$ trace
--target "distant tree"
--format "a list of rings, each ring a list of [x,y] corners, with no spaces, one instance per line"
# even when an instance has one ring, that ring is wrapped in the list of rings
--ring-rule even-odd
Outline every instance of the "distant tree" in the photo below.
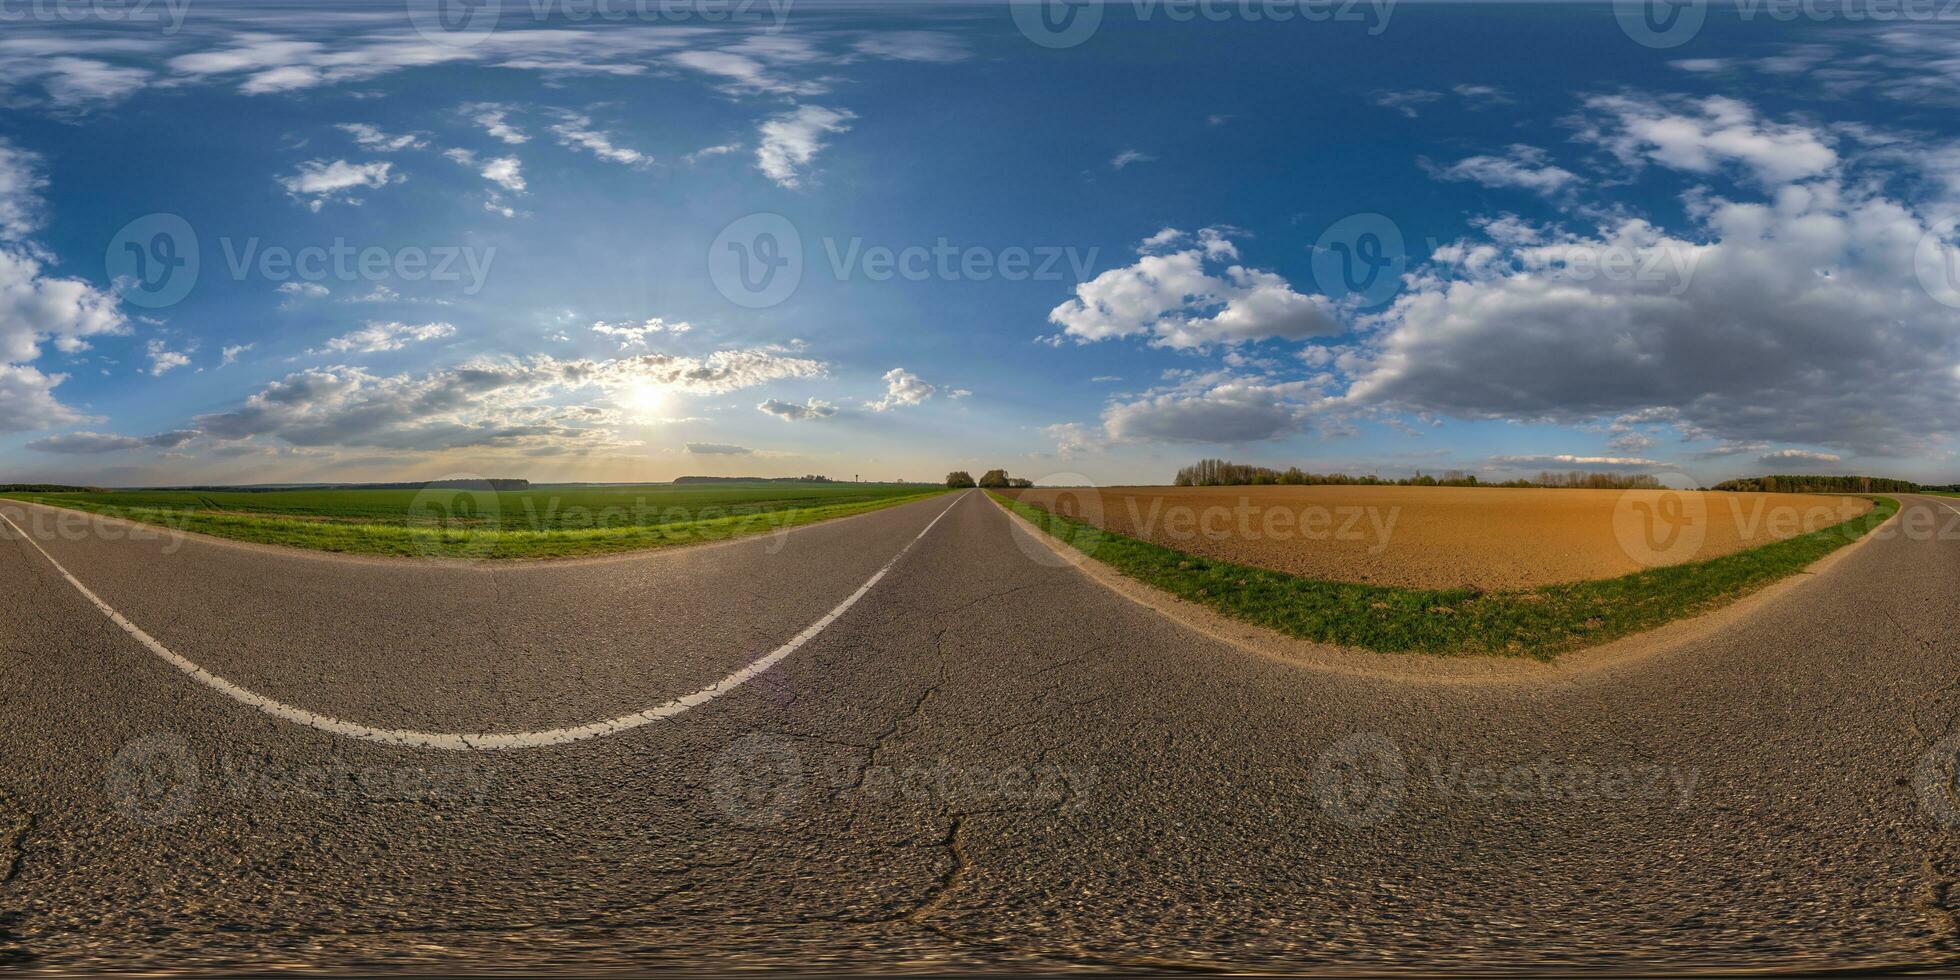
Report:
[[[1023,478],[1010,478],[1008,484],[1010,488],[1021,489],[1026,489],[1034,487],[1034,481]]]
[[[979,486],[985,488],[1007,488],[1009,484],[1009,477],[1004,469],[993,469],[988,471],[980,478]]]
[[[945,485],[950,488],[972,488],[976,486],[975,480],[969,472],[962,470],[950,472],[946,478]]]

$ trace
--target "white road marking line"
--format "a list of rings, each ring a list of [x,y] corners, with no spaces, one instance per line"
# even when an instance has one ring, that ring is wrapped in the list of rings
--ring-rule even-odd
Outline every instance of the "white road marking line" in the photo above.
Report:
[[[3,512],[0,520],[38,551],[77,591],[154,655],[204,685],[236,701],[283,720],[346,737],[394,745],[464,751],[484,751],[546,747],[619,733],[672,717],[731,692],[780,663],[827,628],[866,595],[966,494],[959,495],[881,568],[835,608],[786,643],[712,685],[644,711],[577,726],[540,731],[501,733],[444,733],[377,728],[322,715],[260,695],[217,676],[165,647],[90,590]]]

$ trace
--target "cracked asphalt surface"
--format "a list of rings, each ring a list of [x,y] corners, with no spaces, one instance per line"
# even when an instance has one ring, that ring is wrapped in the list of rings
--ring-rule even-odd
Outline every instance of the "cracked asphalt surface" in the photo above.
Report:
[[[1193,632],[1061,565],[980,494],[968,492],[744,542],[586,562],[487,567],[348,560],[215,542],[56,532],[47,512],[4,505],[76,577],[158,640],[220,676],[286,702],[370,724],[479,731],[567,725],[641,709],[722,678],[820,619],[942,512],[946,515],[857,605],[766,675],[675,718],[591,742],[508,752],[447,752],[358,742],[276,719],[200,686],[139,647],[8,530],[0,556],[0,970],[379,968],[1213,969],[1365,971],[1926,967],[1957,963],[1953,912],[1960,866],[1951,765],[1960,703],[1960,517],[1932,498],[1905,497],[1902,518],[1823,572],[1678,650],[1549,681],[1455,685],[1337,674],[1250,653]]]

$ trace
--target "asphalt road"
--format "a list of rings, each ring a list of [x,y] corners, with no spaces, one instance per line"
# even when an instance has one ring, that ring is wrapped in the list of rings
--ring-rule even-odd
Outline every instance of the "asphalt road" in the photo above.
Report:
[[[1194,632],[1054,561],[980,494],[968,492],[746,542],[585,562],[489,567],[339,559],[203,540],[132,540],[118,525],[60,532],[45,509],[0,505],[40,546],[0,527],[0,969],[744,967],[922,970],[958,967],[1374,970],[1812,968],[1954,964],[1960,813],[1950,774],[1960,703],[1960,515],[1933,498],[1908,498],[1901,520],[1818,575],[1676,651],[1546,682],[1447,684],[1341,674],[1250,653]],[[386,744],[269,714],[274,702],[363,730],[469,734],[558,730],[686,702],[637,727],[541,747],[478,752]],[[160,646],[209,672],[193,678],[115,623],[56,570],[50,558]],[[803,643],[756,674],[741,671],[802,635]],[[814,635],[809,632],[888,565],[885,575]]]

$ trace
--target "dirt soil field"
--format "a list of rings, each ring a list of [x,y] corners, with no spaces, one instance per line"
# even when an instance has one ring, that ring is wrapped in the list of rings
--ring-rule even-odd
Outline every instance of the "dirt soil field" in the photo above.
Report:
[[[1424,588],[1473,587],[1498,590],[1618,576],[1652,567],[1707,559],[1839,523],[1872,509],[1867,499],[1824,495],[1537,489],[1334,486],[1248,486],[1193,488],[1114,487],[1097,490],[1049,489],[1009,491],[1021,500],[1121,533],[1190,553],[1314,578]]]

